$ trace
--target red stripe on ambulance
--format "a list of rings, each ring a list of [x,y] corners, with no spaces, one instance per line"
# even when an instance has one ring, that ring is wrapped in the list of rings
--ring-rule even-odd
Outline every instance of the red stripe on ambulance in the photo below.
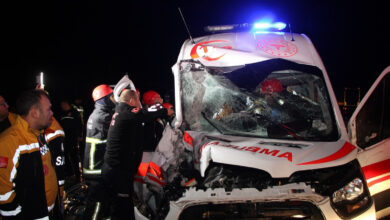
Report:
[[[336,152],[326,157],[319,159],[303,163],[297,164],[298,165],[311,165],[316,164],[325,163],[339,159],[347,155],[353,151],[356,147],[348,142],[345,142],[345,143],[342,148],[341,148]]]

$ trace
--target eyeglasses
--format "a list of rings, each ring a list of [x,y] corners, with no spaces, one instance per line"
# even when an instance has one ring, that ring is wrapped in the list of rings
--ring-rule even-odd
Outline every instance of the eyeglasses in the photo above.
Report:
[[[0,106],[3,106],[5,109],[8,105],[7,102],[3,102],[5,103],[1,103]]]

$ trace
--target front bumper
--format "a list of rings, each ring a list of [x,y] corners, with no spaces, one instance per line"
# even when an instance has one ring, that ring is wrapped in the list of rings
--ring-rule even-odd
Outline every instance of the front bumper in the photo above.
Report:
[[[193,188],[188,189],[183,196],[179,200],[170,202],[170,209],[168,214],[165,219],[200,219],[223,219],[228,216],[237,219],[243,218],[272,219],[342,219],[334,210],[331,206],[329,198],[316,194],[312,188],[304,183],[293,183],[280,186],[275,186],[259,191],[253,188],[234,189],[229,193],[222,188],[202,190],[197,190]],[[365,211],[350,219],[375,219],[375,209],[373,203]],[[135,219],[147,219],[138,212]]]

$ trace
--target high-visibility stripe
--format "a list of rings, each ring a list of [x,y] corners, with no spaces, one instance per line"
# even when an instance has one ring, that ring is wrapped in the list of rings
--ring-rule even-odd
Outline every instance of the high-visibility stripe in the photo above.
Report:
[[[3,216],[15,216],[21,212],[21,207],[20,205],[14,210],[8,211],[0,210],[0,214]]]
[[[0,195],[0,201],[7,201],[11,196],[14,192],[14,190],[12,190],[4,194]]]
[[[65,136],[65,135],[64,131],[60,130],[56,130],[55,132],[47,134],[46,136],[45,134],[46,140],[47,141],[48,141],[54,137],[55,136],[60,135]]]
[[[92,170],[93,170],[95,165],[94,162],[94,157],[96,148],[96,144],[95,143],[91,143],[90,154],[89,158],[90,160],[89,165],[89,169]]]
[[[96,144],[100,144],[105,143],[108,141],[106,140],[102,140],[94,138],[87,137],[86,139],[86,143],[90,143],[91,145],[90,151],[89,154],[89,168],[90,170],[94,170],[95,163],[94,162],[94,157],[96,149]]]
[[[106,140],[102,140],[95,138],[86,137],[86,141],[87,143],[91,143],[92,145],[92,143],[97,144],[105,143],[108,141]]]
[[[92,218],[94,220],[96,220],[98,216],[98,214],[100,210],[100,202],[97,202],[96,205]]]
[[[36,219],[34,220],[49,220],[49,217],[47,216],[42,218]]]
[[[50,212],[54,207],[55,203],[51,204],[53,205],[48,206],[48,211]]]
[[[101,169],[90,170],[85,168],[83,168],[83,173],[86,174],[101,174]]]
[[[32,143],[29,145],[20,145],[16,150],[12,162],[13,160],[13,166],[10,177],[10,182],[12,182],[15,187],[15,183],[14,185],[13,181],[17,172],[16,165],[18,162],[20,156],[20,152],[25,150],[28,151],[34,149],[39,149],[39,144],[37,143]]]

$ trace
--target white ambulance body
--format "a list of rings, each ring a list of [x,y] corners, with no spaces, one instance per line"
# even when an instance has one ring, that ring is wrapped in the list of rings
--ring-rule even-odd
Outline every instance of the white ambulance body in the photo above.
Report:
[[[306,35],[281,32],[248,32],[214,34],[185,41],[180,52],[177,62],[172,68],[174,74],[176,118],[171,127],[167,128],[155,154],[167,159],[167,151],[185,147],[178,161],[188,163],[196,174],[185,175],[183,170],[166,165],[168,159],[160,160],[154,164],[163,174],[157,182],[161,187],[159,191],[167,205],[163,209],[154,207],[154,212],[161,212],[166,219],[375,219],[390,214],[390,189],[389,93],[389,67],[383,72],[361,103],[351,120],[348,133],[338,106],[337,101],[325,68],[310,39]],[[181,183],[175,187],[171,176],[172,170],[177,171],[175,178],[181,177]],[[144,219],[140,212],[136,209],[137,219]],[[183,154],[190,156],[183,160]]]

